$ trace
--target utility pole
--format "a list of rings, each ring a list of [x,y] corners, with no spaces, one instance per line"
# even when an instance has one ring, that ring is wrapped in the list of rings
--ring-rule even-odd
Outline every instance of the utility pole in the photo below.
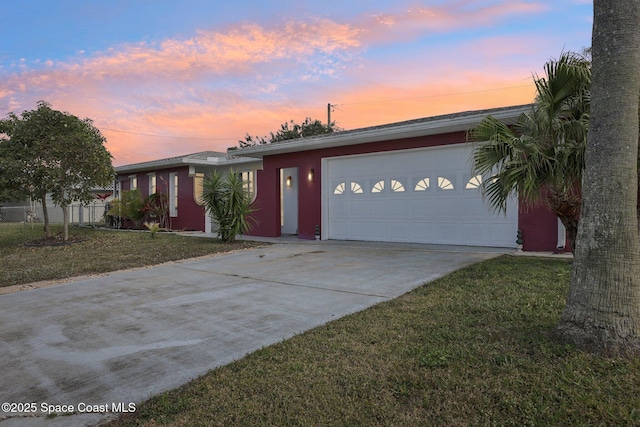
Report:
[[[332,107],[335,107],[329,103],[327,105],[327,128],[330,129],[331,129],[331,115]]]

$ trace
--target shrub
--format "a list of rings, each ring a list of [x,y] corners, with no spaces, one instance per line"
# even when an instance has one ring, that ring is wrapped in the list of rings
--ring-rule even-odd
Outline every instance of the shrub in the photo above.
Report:
[[[123,219],[128,219],[134,222],[136,228],[141,228],[145,217],[145,211],[144,209],[145,205],[140,192],[137,188],[133,190],[128,190],[122,191],[120,199],[113,200],[108,215],[122,218]]]
[[[251,201],[244,189],[244,182],[239,175],[232,170],[225,176],[216,170],[203,181],[203,195],[202,200],[208,213],[217,224],[219,238],[224,242],[233,242],[237,234],[243,234],[251,230],[256,221],[250,214],[256,210],[251,205]]]

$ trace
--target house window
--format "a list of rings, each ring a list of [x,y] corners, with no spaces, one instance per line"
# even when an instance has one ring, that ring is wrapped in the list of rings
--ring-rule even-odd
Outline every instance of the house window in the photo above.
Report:
[[[344,181],[336,186],[333,192],[334,195],[339,195],[344,193],[346,188]]]
[[[149,175],[148,173],[149,185],[149,195],[152,195],[156,193],[157,192],[156,179],[156,174],[154,173],[150,173]]]
[[[130,177],[129,175],[130,185],[130,190],[134,190],[137,189],[137,176],[135,175],[131,175]]]
[[[178,214],[178,173],[169,173],[169,211],[171,217],[176,217]]]
[[[203,185],[204,179],[204,173],[197,173],[193,175],[189,175],[193,177],[194,202],[200,206],[204,205],[203,197],[204,189]]]
[[[255,193],[255,177],[254,179],[255,171],[246,171],[244,172],[240,172],[239,175],[243,182],[243,188],[245,192],[248,196],[250,200],[253,200]]]

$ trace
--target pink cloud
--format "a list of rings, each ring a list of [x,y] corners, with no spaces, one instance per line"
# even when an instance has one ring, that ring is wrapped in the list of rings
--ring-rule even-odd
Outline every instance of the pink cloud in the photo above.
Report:
[[[487,63],[471,71],[454,56],[431,49],[428,55],[417,55],[401,63],[367,62],[364,58],[365,49],[396,40],[407,40],[422,34],[485,25],[515,15],[540,11],[543,7],[536,3],[505,2],[474,8],[475,2],[459,1],[431,8],[415,8],[399,14],[368,17],[355,24],[344,24],[325,19],[286,22],[266,28],[256,24],[241,24],[222,30],[203,30],[190,38],[124,45],[91,55],[84,53],[74,61],[62,62],[45,61],[37,68],[8,74],[0,82],[0,109],[11,111],[34,108],[37,100],[44,99],[52,103],[53,107],[79,116],[92,118],[108,139],[107,147],[114,156],[117,165],[205,150],[225,151],[247,133],[260,136],[276,130],[281,123],[291,120],[301,121],[308,116],[325,120],[327,102],[340,104],[334,116],[340,126],[348,129],[464,110],[526,103],[532,100],[532,89],[525,87],[533,67]],[[459,57],[481,50],[503,57],[493,46],[512,46],[507,41],[496,38],[460,46]]]
[[[86,60],[79,64],[83,76],[97,79],[124,78],[177,78],[181,81],[189,81],[204,75],[217,75],[245,73],[254,73],[257,64],[268,63],[284,59],[291,61],[318,53],[331,54],[353,48],[358,46],[357,30],[345,24],[340,24],[327,20],[318,20],[311,23],[291,22],[277,28],[269,30],[255,24],[244,24],[225,33],[214,31],[200,31],[195,37],[184,40],[172,39],[163,41],[156,46],[151,44],[126,45],[118,51],[108,52],[100,56]]]

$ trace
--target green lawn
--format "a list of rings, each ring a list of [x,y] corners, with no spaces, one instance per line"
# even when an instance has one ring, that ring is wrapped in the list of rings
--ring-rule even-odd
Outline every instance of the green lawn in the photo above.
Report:
[[[107,272],[122,269],[146,266],[169,261],[201,256],[256,246],[254,242],[237,242],[233,244],[222,244],[212,239],[176,235],[175,233],[157,233],[153,239],[149,232],[118,231],[71,227],[70,236],[87,239],[85,241],[65,246],[31,247],[24,244],[44,236],[42,224],[29,225],[14,223],[0,223],[0,287],[53,279],[61,279],[81,275]],[[62,226],[52,226],[53,234],[60,233]]]
[[[640,358],[627,360],[598,358],[552,341],[548,336],[562,310],[570,276],[570,261],[503,256],[470,267],[445,277],[394,300],[346,317],[256,352],[210,373],[178,389],[157,396],[140,406],[135,414],[119,418],[110,426],[273,426],[296,425],[349,426],[475,426],[480,425],[535,426],[640,426]]]

